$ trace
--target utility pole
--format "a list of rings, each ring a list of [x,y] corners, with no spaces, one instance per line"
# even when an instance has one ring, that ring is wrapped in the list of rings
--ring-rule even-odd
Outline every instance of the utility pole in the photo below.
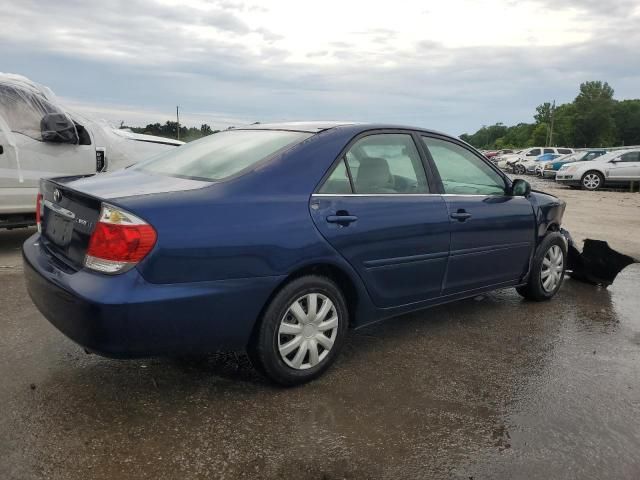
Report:
[[[176,106],[176,110],[177,126],[177,140],[180,140],[180,130],[179,111],[179,106]]]
[[[554,98],[553,103],[551,109],[551,122],[549,136],[549,145],[547,146],[553,146],[553,131],[554,127],[555,107],[555,100]]]

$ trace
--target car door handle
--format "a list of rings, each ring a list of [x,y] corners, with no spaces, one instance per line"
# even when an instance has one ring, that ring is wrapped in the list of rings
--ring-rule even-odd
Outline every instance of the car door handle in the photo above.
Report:
[[[344,225],[347,225],[351,223],[356,221],[359,217],[352,215],[330,215],[326,217],[326,221],[329,223],[336,223]]]
[[[460,221],[461,222],[465,221],[471,217],[472,215],[469,213],[463,210],[458,210],[457,212],[450,214],[451,219],[456,219]]]

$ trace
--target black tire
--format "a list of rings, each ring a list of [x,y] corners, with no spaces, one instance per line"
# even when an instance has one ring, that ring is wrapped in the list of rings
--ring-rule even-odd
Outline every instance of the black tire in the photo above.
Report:
[[[603,187],[605,181],[604,177],[600,172],[596,171],[588,171],[581,177],[581,184],[582,188],[586,190],[593,191],[597,190]]]
[[[560,232],[550,232],[545,237],[537,248],[532,261],[531,270],[527,284],[516,288],[517,292],[526,299],[536,301],[542,301],[551,299],[558,291],[562,283],[565,274],[567,254],[567,246],[566,241]],[[558,281],[554,288],[548,290],[544,287],[542,278],[543,264],[546,255],[554,246],[558,246],[562,254],[562,270]]]
[[[347,333],[349,321],[349,314],[343,294],[333,281],[325,277],[314,275],[309,275],[294,279],[280,290],[268,304],[260,321],[256,327],[248,348],[248,353],[255,367],[270,380],[283,386],[292,386],[305,383],[318,377],[325,372],[336,359],[344,343]],[[317,292],[332,301],[338,320],[338,324],[333,344],[322,360],[314,366],[304,369],[297,369],[287,364],[281,355],[279,350],[280,326],[291,305],[303,296]],[[310,362],[310,357],[305,355],[304,358]]]

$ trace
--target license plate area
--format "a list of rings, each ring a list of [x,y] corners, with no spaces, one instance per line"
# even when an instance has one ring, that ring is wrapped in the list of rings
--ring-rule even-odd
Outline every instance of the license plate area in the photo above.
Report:
[[[66,248],[71,241],[74,227],[74,221],[51,210],[48,212],[44,235],[53,243],[59,247]]]

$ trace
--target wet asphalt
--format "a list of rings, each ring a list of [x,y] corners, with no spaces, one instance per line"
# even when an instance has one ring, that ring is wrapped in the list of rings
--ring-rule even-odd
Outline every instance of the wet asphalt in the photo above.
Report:
[[[336,365],[322,378],[301,388],[281,389],[264,382],[243,356],[220,354],[207,359],[159,359],[118,361],[87,354],[48,324],[28,299],[23,282],[18,248],[29,231],[0,232],[0,479],[75,479],[308,478],[312,479],[409,478],[532,478],[640,478],[640,264],[627,268],[610,288],[604,290],[566,279],[557,297],[548,303],[526,303],[511,289],[398,318],[352,333]]]

